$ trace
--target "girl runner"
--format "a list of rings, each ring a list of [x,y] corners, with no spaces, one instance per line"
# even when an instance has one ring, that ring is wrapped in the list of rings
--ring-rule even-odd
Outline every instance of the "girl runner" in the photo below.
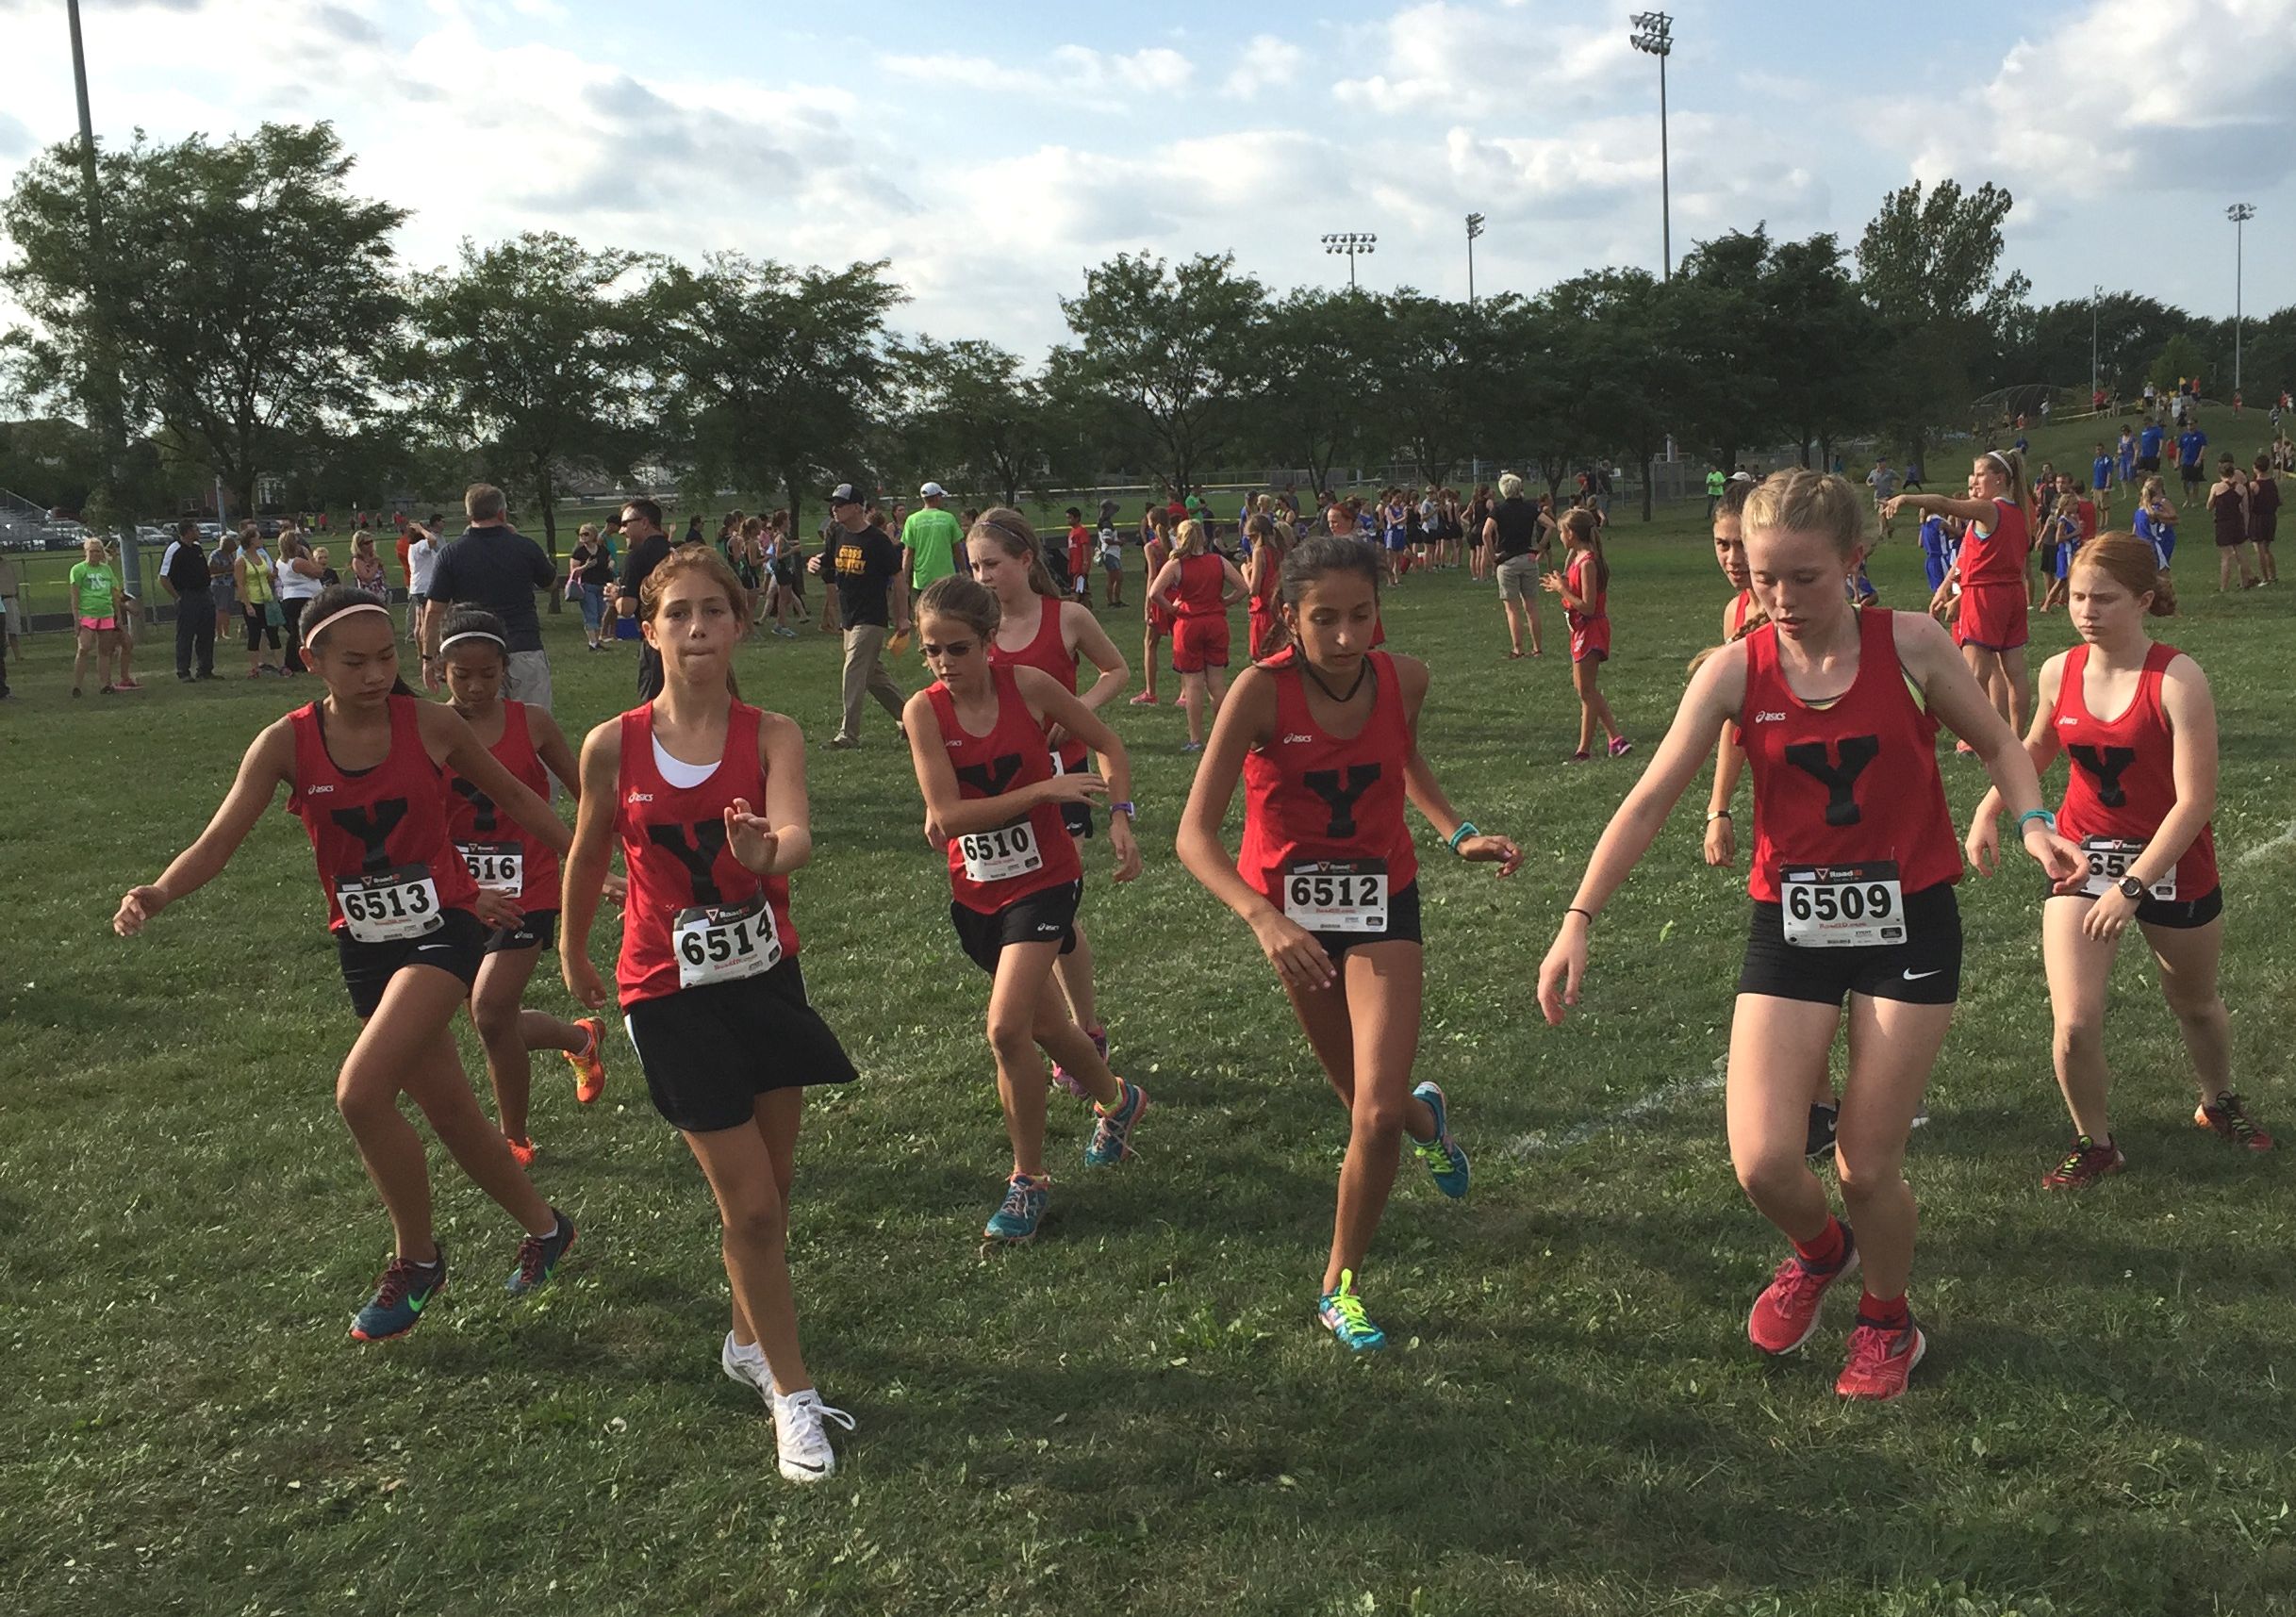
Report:
[[[2277,584],[2277,569],[2272,549],[2276,535],[2276,519],[2281,500],[2270,452],[2255,456],[2254,473],[2249,486],[2249,511],[2250,534],[2261,580],[2265,585]]]
[[[1153,578],[1149,595],[1168,604],[1173,617],[1173,669],[1181,676],[1181,702],[1187,707],[1189,737],[1185,751],[1201,751],[1208,718],[1215,719],[1224,693],[1231,645],[1228,609],[1247,592],[1243,577],[1231,561],[1209,549],[1201,524],[1192,520],[1181,521],[1173,556]]]
[[[1098,673],[1095,682],[1080,700],[1097,713],[1119,696],[1130,675],[1118,652],[1084,603],[1061,600],[1039,552],[1032,528],[1017,510],[995,506],[983,512],[966,539],[972,576],[998,599],[999,624],[986,645],[991,665],[999,668],[1033,667],[1074,694],[1082,663],[1089,659]],[[1057,969],[1074,1018],[1105,1060],[1108,1048],[1107,1031],[1097,1011],[1093,956],[1081,920],[1072,927],[1075,947],[1058,957]],[[1055,773],[1083,772],[1088,763],[1085,746],[1054,724],[1046,729]],[[1093,823],[1089,802],[1064,802],[1061,816],[1072,841],[1091,838]],[[1056,1061],[1052,1078],[1065,1091],[1081,1097],[1085,1093],[1080,1081]]]
[[[540,1196],[472,1097],[449,1025],[480,971],[486,930],[479,917],[509,918],[510,906],[483,898],[449,839],[438,775],[443,765],[476,784],[530,835],[555,852],[567,848],[568,833],[544,801],[498,764],[454,712],[417,699],[399,676],[395,628],[382,601],[340,585],[322,591],[304,612],[302,637],[327,694],[265,727],[246,752],[231,789],[199,838],[153,883],[129,889],[112,923],[120,936],[135,936],[150,918],[217,877],[284,784],[312,843],[346,986],[362,1029],[338,1074],[336,1101],[393,1223],[395,1252],[351,1328],[355,1340],[380,1341],[410,1330],[447,1280],[446,1259],[434,1235],[429,1180],[421,1139],[396,1108],[402,1094],[413,1099],[465,1173],[526,1230],[506,1290],[521,1295],[545,1281],[575,1242],[575,1226]]]
[[[506,823],[495,801],[479,784],[450,768],[443,778],[449,834],[477,885],[518,905],[518,923],[495,928],[485,940],[483,960],[471,997],[471,1015],[484,1047],[501,1128],[521,1167],[532,1165],[536,1152],[528,1131],[532,1050],[561,1051],[575,1071],[578,1101],[588,1106],[603,1092],[603,1021],[591,1015],[570,1022],[521,1005],[539,955],[554,944],[559,916],[560,873],[557,854]],[[580,802],[580,785],[574,756],[548,710],[501,697],[508,668],[505,628],[491,613],[462,608],[447,617],[439,644],[449,701],[497,762],[546,802],[553,774]]]
[[[1277,604],[1277,592],[1282,562],[1295,541],[1292,527],[1264,515],[1255,517],[1247,529],[1251,541],[1250,557],[1245,571],[1249,592],[1247,614],[1248,660],[1259,661],[1271,656],[1286,642],[1286,634]]]
[[[1988,450],[1973,462],[1977,497],[1960,500],[1943,494],[1899,494],[1887,503],[1891,516],[1903,509],[1963,519],[1971,524],[1951,576],[1961,587],[1957,633],[1966,663],[2013,731],[2023,726],[2029,701],[2024,652],[2028,637],[2028,597],[2024,582],[2025,555],[2031,545],[2032,510],[2022,458],[2013,452]]]
[[[2249,536],[2248,494],[2244,475],[2229,454],[2221,457],[2217,479],[2207,496],[2220,559],[2220,594],[2229,590],[2236,561],[2241,577],[2242,589],[2255,588],[2258,582],[2243,551]]]
[[[1565,514],[1561,524],[1571,556],[1562,572],[1543,574],[1542,586],[1558,595],[1565,610],[1570,637],[1574,685],[1581,704],[1578,745],[1570,762],[1588,761],[1594,726],[1598,720],[1607,736],[1609,756],[1618,758],[1632,751],[1598,685],[1600,665],[1611,655],[1611,627],[1606,605],[1610,570],[1603,553],[1596,515],[1585,507],[1576,506]]]
[[[2209,821],[2218,790],[2217,724],[2207,680],[2191,658],[2148,637],[2144,618],[2159,609],[2156,569],[2144,543],[2116,534],[2085,545],[2073,563],[2069,609],[2082,643],[2046,662],[2040,675],[2040,707],[2024,747],[2037,771],[2047,771],[2061,750],[2073,759],[2058,825],[2079,842],[2087,866],[2043,903],[2043,954],[2055,1016],[2054,1064],[2076,1132],[2072,1149],[2041,1180],[2046,1188],[2082,1188],[2125,1165],[2109,1126],[2102,1023],[2119,939],[2133,917],[2145,934],[2194,1068],[2199,1096],[2194,1123],[2255,1152],[2273,1146],[2232,1087],[2231,1029],[2218,984],[2223,905]],[[1998,790],[1978,805],[1966,843],[1971,863],[1990,875],[1998,856]]]
[[[1148,586],[1144,597],[1144,692],[1131,699],[1131,705],[1157,705],[1158,642],[1171,631],[1173,619],[1154,587],[1168,561],[1172,551],[1168,541],[1169,519],[1164,508],[1151,505],[1145,514],[1143,550]]]
[[[2158,572],[2164,575],[2170,571],[2176,542],[2176,507],[2166,498],[2164,482],[2154,475],[2144,481],[2132,526],[2134,535],[2153,546]]]
[[[70,569],[67,587],[75,629],[75,651],[71,695],[80,697],[87,664],[92,654],[102,680],[98,694],[113,694],[120,686],[114,684],[113,666],[118,650],[120,612],[118,580],[110,566],[103,539],[91,536],[83,541],[84,559]]]
[[[1131,1135],[1149,1105],[1144,1090],[1113,1075],[1096,1044],[1048,992],[1055,958],[1075,945],[1074,925],[1082,887],[1082,861],[1062,822],[1063,806],[1113,794],[1109,833],[1119,883],[1138,875],[1141,856],[1132,836],[1129,762],[1121,743],[1095,710],[1037,668],[998,668],[985,653],[1000,629],[998,598],[974,580],[953,574],[932,585],[918,601],[918,644],[937,682],[909,699],[904,718],[932,841],[947,848],[955,930],[968,957],[993,979],[986,1027],[1014,1160],[1005,1196],[983,1230],[987,1241],[1019,1244],[1034,1238],[1044,1216],[1050,1180],[1044,1164],[1047,1082],[1039,1048],[1072,1075],[1095,1101],[1096,1126],[1083,1156],[1088,1166],[1113,1165],[1131,1154]],[[1044,745],[1045,731],[1056,725],[1095,751],[1104,773],[1055,771]]]
[[[1317,1315],[1342,1345],[1359,1353],[1385,1344],[1354,1287],[1391,1192],[1406,1134],[1446,1197],[1465,1196],[1470,1162],[1449,1132],[1445,1093],[1433,1081],[1411,1082],[1421,1024],[1423,961],[1415,850],[1403,814],[1407,797],[1458,854],[1513,874],[1524,855],[1507,837],[1486,834],[1453,810],[1418,749],[1415,731],[1429,682],[1424,663],[1369,649],[1379,616],[1379,558],[1355,539],[1312,535],[1284,562],[1280,599],[1292,644],[1272,660],[1246,669],[1217,720],[1182,817],[1177,850],[1190,873],[1248,925],[1283,986],[1313,1051],[1352,1120]],[[1247,790],[1242,851],[1231,859],[1220,832],[1241,774]]]
[[[658,1113],[682,1134],[719,1205],[723,1259],[732,1295],[732,1327],[721,1347],[721,1368],[769,1401],[782,1476],[797,1483],[819,1480],[835,1469],[824,1422],[853,1428],[852,1417],[823,1403],[802,1358],[785,1246],[803,1085],[850,1082],[856,1075],[839,1042],[808,1002],[789,908],[788,876],[812,857],[802,734],[790,718],[742,703],[734,688],[732,659],[745,631],[746,591],[729,564],[708,548],[685,547],[654,567],[640,589],[639,626],[664,663],[664,690],[651,702],[594,728],[582,750],[579,820],[564,873],[561,971],[570,993],[594,1009],[609,997],[588,955],[589,934],[618,839],[629,877],[616,979],[624,1024]]]
[[[1862,549],[1863,503],[1842,478],[1799,470],[1776,474],[1748,497],[1743,519],[1753,586],[1770,622],[1707,659],[1693,676],[1671,731],[1601,837],[1538,978],[1542,1010],[1558,1026],[1580,996],[1594,921],[1649,846],[1724,725],[1739,722],[1754,775],[1753,925],[1740,979],[1728,1062],[1726,1108],[1733,1162],[1749,1198],[1794,1245],[1754,1307],[1748,1328],[1755,1345],[1776,1355],[1799,1346],[1815,1328],[1825,1290],[1863,1261],[1867,1285],[1837,1392],[1861,1399],[1896,1397],[1926,1346],[1905,1304],[1914,1237],[1914,1206],[1899,1169],[1913,1116],[1957,998],[1961,932],[1952,887],[1962,869],[1935,756],[1938,719],[1967,731],[2015,813],[2027,850],[2059,880],[2083,867],[2078,849],[2055,833],[2029,761],[1941,632],[1924,615],[1853,608],[1845,587]],[[1852,1031],[1838,1130],[1837,1177],[1857,1234],[1829,1213],[1823,1185],[1804,1162],[1806,1102],[1826,1066],[1846,998]]]

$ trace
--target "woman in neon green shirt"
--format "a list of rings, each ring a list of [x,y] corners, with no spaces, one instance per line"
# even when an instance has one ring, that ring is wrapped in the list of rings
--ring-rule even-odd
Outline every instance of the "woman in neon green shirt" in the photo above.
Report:
[[[82,684],[89,657],[95,654],[103,680],[99,694],[112,694],[117,688],[111,676],[118,645],[119,583],[107,561],[103,540],[91,536],[84,541],[84,560],[73,566],[69,574],[69,593],[77,635],[72,691],[74,697],[82,696]]]

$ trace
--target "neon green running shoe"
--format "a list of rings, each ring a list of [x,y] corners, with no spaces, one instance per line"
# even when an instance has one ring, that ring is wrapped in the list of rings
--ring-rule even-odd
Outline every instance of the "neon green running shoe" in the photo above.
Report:
[[[1321,1296],[1317,1312],[1319,1320],[1344,1346],[1354,1352],[1368,1352],[1383,1347],[1386,1340],[1383,1331],[1368,1320],[1361,1300],[1354,1291],[1352,1271],[1343,1271],[1337,1289]]]

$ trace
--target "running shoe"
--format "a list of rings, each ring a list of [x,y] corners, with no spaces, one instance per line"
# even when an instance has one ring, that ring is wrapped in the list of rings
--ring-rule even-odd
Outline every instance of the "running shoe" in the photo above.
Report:
[[[1608,747],[1609,757],[1616,758],[1627,756],[1632,750],[1632,744],[1626,736],[1621,735],[1611,738]]]
[[[988,1221],[983,1233],[987,1240],[1021,1246],[1034,1238],[1044,1216],[1049,1199],[1049,1179],[1016,1175],[1008,1181],[1008,1190],[997,1213]]]
[[[2196,1126],[2213,1131],[2221,1138],[2258,1153],[2273,1148],[2273,1138],[2258,1127],[2247,1112],[2242,1098],[2233,1092],[2221,1092],[2213,1104],[2204,1104],[2197,1108],[2193,1117]]]
[[[1910,1374],[1925,1356],[1925,1336],[1908,1316],[1904,1326],[1895,1328],[1870,1323],[1861,1317],[1850,1334],[1847,1361],[1835,1389],[1841,1397],[1873,1401],[1891,1401],[1905,1393]]]
[[[525,1138],[505,1136],[505,1140],[514,1158],[522,1169],[532,1166],[538,1153],[530,1137]]]
[[[1385,1346],[1384,1333],[1367,1318],[1362,1301],[1354,1291],[1352,1271],[1343,1271],[1338,1287],[1319,1299],[1317,1317],[1341,1345],[1355,1352],[1374,1351]]]
[[[1183,754],[1197,753],[1204,750],[1201,742],[1191,741],[1184,744],[1182,749]]]
[[[1089,1093],[1079,1080],[1055,1060],[1051,1069],[1052,1081],[1066,1093],[1079,1098],[1085,1098]],[[1108,1056],[1109,1041],[1105,1027],[1098,1031],[1086,1033],[1104,1064]]]
[[[1095,1103],[1096,1127],[1083,1151],[1086,1165],[1104,1166],[1120,1163],[1131,1154],[1131,1134],[1149,1107],[1148,1097],[1139,1086],[1119,1079],[1120,1091],[1118,1106],[1112,1111]]]
[[[563,1052],[577,1076],[577,1099],[583,1105],[593,1104],[602,1095],[607,1079],[602,1056],[603,1022],[594,1015],[576,1018],[572,1025],[584,1031],[587,1040],[580,1052]]]
[[[550,1234],[543,1236],[527,1235],[520,1245],[517,1268],[505,1282],[505,1290],[514,1295],[525,1295],[550,1279],[561,1260],[575,1245],[577,1234],[575,1226],[564,1213],[553,1207],[555,1227]]]
[[[1130,705],[1145,705],[1151,706],[1158,705],[1159,698],[1144,693],[1130,699]]]
[[[1447,1127],[1447,1105],[1443,1090],[1433,1081],[1423,1081],[1412,1090],[1413,1097],[1425,1101],[1433,1113],[1435,1132],[1432,1138],[1425,1141],[1412,1139],[1412,1147],[1429,1169],[1437,1188],[1446,1196],[1455,1199],[1463,1198],[1470,1186],[1470,1166],[1467,1155],[1451,1135]]]
[[[757,1392],[765,1402],[769,1413],[775,1401],[774,1389],[769,1369],[761,1350],[753,1343],[746,1353],[737,1346],[733,1332],[729,1329],[723,1341],[720,1359],[721,1368],[730,1378]]]
[[[773,1394],[772,1402],[781,1475],[793,1482],[807,1483],[823,1479],[834,1473],[834,1457],[824,1426],[831,1421],[851,1431],[858,1425],[852,1415],[824,1404],[817,1390],[809,1389],[787,1395]]]
[[[1805,1263],[1797,1255],[1790,1256],[1776,1270],[1771,1282],[1757,1298],[1748,1322],[1748,1336],[1753,1345],[1766,1353],[1778,1356],[1799,1347],[1816,1328],[1824,1295],[1832,1284],[1857,1268],[1858,1261],[1853,1231],[1843,1225],[1844,1252],[1833,1266],[1822,1269]]]
[[[1813,1103],[1809,1106],[1806,1142],[1806,1157],[1813,1162],[1820,1161],[1834,1154],[1839,1115],[1839,1104]]]
[[[447,1268],[442,1250],[431,1263],[419,1263],[395,1255],[390,1259],[371,1299],[358,1311],[351,1328],[351,1337],[359,1342],[376,1342],[403,1335],[414,1328],[422,1312],[446,1284]]]
[[[1566,763],[1583,763],[1591,760],[1591,754],[1589,751],[1582,749],[1576,751],[1565,760]]]
[[[2125,1160],[2117,1146],[2109,1142],[2100,1145],[2088,1135],[2076,1136],[2072,1150],[2040,1180],[2044,1189],[2082,1189],[2097,1180],[2122,1171]]]

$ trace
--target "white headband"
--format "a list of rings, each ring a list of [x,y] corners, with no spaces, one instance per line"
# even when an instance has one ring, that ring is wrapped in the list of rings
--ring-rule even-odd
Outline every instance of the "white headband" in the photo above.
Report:
[[[439,654],[443,656],[448,648],[461,641],[472,639],[482,639],[491,641],[506,651],[506,643],[503,637],[487,631],[467,630],[447,637],[439,645]]]
[[[1996,450],[1989,450],[1986,454],[1988,458],[1994,460],[2005,471],[2014,476],[2014,469],[2011,463]]]
[[[305,635],[306,643],[315,643],[317,636],[344,617],[362,612],[378,612],[388,618],[388,610],[379,602],[362,602],[342,608],[325,618],[319,625]]]

